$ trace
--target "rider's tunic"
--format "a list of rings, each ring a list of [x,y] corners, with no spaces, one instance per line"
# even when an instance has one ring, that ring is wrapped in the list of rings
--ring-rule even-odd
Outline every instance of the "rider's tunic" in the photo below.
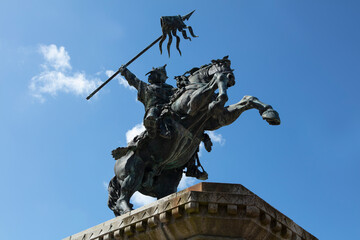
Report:
[[[174,92],[175,88],[168,84],[164,83],[158,83],[148,84],[140,80],[133,74],[129,71],[126,71],[125,77],[129,84],[137,89],[138,93],[138,100],[144,104],[145,109],[145,113],[144,120],[150,117],[157,118],[159,117],[162,109],[165,104],[169,103],[170,99]]]

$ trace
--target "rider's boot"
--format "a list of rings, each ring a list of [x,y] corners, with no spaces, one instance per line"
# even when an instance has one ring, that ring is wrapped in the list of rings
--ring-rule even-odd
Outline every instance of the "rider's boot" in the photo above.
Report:
[[[208,178],[208,173],[205,171],[202,172],[198,170],[198,176],[196,178],[200,180],[207,180]]]
[[[188,169],[186,172],[186,176],[190,177],[194,177],[200,180],[207,180],[208,178],[208,173],[205,171],[200,171],[199,169],[195,168],[193,169]]]
[[[200,171],[197,166],[193,165],[187,167],[186,176],[190,177],[194,177],[200,180],[206,180],[208,179],[208,175],[206,171]]]
[[[116,206],[118,210],[119,214],[120,215],[124,214],[134,209],[132,207],[133,205],[126,200],[122,198],[118,200]]]

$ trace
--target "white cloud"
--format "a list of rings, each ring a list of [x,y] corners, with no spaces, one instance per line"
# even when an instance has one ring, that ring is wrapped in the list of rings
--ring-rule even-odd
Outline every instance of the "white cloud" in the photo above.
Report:
[[[200,158],[202,156],[205,150],[205,148],[203,142],[201,142],[199,146],[199,150],[198,155]]]
[[[142,123],[135,125],[134,127],[126,132],[126,140],[128,144],[131,140],[133,140],[134,137],[138,135],[144,131],[145,131],[145,128]]]
[[[131,198],[131,203],[133,203],[135,208],[137,208],[143,206],[152,202],[156,201],[156,198],[155,198],[141,194],[140,192],[135,192],[133,196]]]
[[[131,198],[130,202],[134,204],[134,208],[137,208],[143,206],[152,202],[156,201],[156,198],[155,198],[141,194],[140,192],[135,192]],[[104,181],[103,182],[103,186],[106,191],[108,191],[108,183]]]
[[[221,134],[218,134],[212,131],[208,131],[210,132],[207,132],[212,141],[212,142],[220,144],[222,147],[225,144],[225,140]]]
[[[108,191],[108,186],[110,184],[104,181],[103,182],[103,186],[106,191]]]
[[[41,65],[43,69],[41,73],[33,77],[32,78],[29,87],[32,95],[42,101],[46,100],[43,95],[48,94],[54,96],[59,92],[71,93],[77,95],[86,95],[96,88],[101,82],[99,79],[88,79],[84,72],[71,72],[70,57],[69,55],[63,46],[59,47],[53,44],[49,45],[41,45],[39,49],[45,60],[45,63]]]
[[[42,45],[38,48],[44,57],[46,61],[45,66],[50,66],[56,69],[57,70],[62,70],[71,69],[70,61],[70,57],[63,46],[57,48],[57,46],[53,44],[47,46],[46,45]]]
[[[131,199],[131,203],[133,203],[135,208],[137,208],[143,206],[152,202],[156,201],[156,198],[155,198],[141,194],[140,192],[135,192]],[[197,179],[190,177],[186,177],[184,173],[183,176],[180,182],[178,187],[178,191],[179,191],[194,185],[195,184],[199,182]]]
[[[129,85],[127,81],[122,76],[118,74],[114,79],[117,79],[119,84],[129,89],[134,90],[135,90],[135,88]],[[111,70],[106,70],[105,73],[108,78],[112,76],[115,72]]]
[[[178,186],[178,191],[185,189],[196,184],[199,181],[195,178],[191,177],[187,177],[185,176],[187,175],[183,174],[182,178]]]

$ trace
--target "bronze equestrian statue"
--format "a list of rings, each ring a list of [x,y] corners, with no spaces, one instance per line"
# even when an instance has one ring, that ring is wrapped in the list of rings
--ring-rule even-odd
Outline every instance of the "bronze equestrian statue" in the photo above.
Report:
[[[149,84],[141,81],[125,67],[121,67],[119,71],[138,92],[138,98],[144,104],[146,112],[144,118],[144,123],[146,130],[132,140],[127,147],[116,148],[112,153],[116,161],[114,169],[116,175],[109,183],[109,195],[108,206],[117,216],[129,212],[132,208],[130,201],[131,196],[137,191],[152,197],[161,198],[177,191],[177,187],[181,179],[185,168],[187,169],[188,175],[202,179],[207,179],[207,172],[198,170],[199,163],[197,153],[202,140],[207,150],[211,150],[211,141],[205,131],[212,131],[232,123],[245,111],[254,108],[258,110],[263,119],[272,125],[280,125],[279,115],[271,106],[264,103],[252,96],[245,96],[237,103],[228,106],[224,106],[228,100],[227,89],[235,84],[235,77],[230,67],[231,63],[227,56],[221,59],[214,60],[209,64],[192,69],[181,76],[176,77],[177,83],[177,89],[165,83],[167,77],[165,67],[154,69],[149,72]]]

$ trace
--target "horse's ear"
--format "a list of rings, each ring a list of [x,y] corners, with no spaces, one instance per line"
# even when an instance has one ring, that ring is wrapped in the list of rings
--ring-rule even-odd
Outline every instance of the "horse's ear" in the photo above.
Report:
[[[229,55],[226,56],[225,57],[224,55],[223,60],[227,60],[229,56]]]

